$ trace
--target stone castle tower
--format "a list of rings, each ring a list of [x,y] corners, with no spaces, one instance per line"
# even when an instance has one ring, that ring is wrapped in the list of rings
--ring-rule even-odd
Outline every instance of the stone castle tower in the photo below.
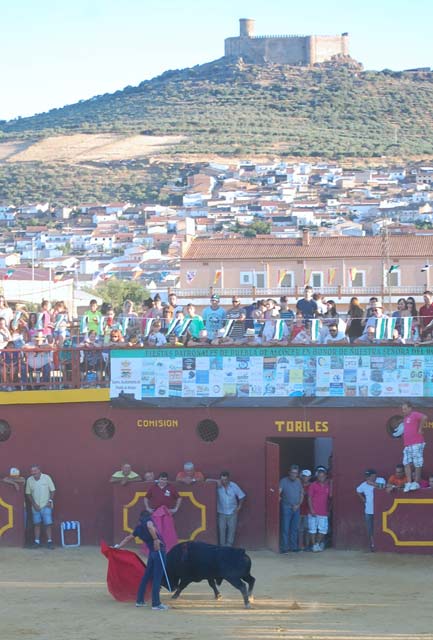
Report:
[[[320,36],[316,35],[302,36],[295,35],[255,36],[255,19],[240,19],[240,31],[239,36],[225,39],[225,57],[236,58],[242,57],[247,63],[259,64],[268,63],[298,65],[311,65],[329,60],[335,56],[349,56],[349,37],[347,33],[333,36]]]

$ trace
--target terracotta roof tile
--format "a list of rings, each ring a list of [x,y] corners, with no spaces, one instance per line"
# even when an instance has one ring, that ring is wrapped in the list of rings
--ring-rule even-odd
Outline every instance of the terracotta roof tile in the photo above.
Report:
[[[346,257],[381,257],[383,253],[383,241],[381,236],[369,237],[352,237],[337,236],[333,237],[311,237],[308,245],[303,245],[301,238],[255,238],[223,239],[217,238],[207,239],[194,239],[183,257],[184,260],[259,259],[296,259]],[[400,258],[407,257],[419,257],[422,261],[433,257],[433,237],[418,235],[403,235],[398,237],[390,236],[388,243],[390,257]]]

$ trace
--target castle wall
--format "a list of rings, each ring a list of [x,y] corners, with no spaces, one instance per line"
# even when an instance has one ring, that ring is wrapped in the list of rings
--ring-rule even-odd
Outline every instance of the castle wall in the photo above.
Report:
[[[267,62],[278,64],[309,64],[309,38],[302,36],[298,37],[278,37],[228,38],[225,42],[225,55],[228,57],[242,57],[246,62],[260,64]]]
[[[320,63],[330,59],[336,55],[348,55],[348,35],[337,36],[307,36],[239,37],[226,38],[225,43],[225,57],[242,57],[247,63],[258,64],[269,63],[294,65],[298,64],[305,65]]]
[[[330,59],[331,58],[336,55],[348,55],[348,35],[343,35],[339,36],[309,36],[310,64],[320,63]]]

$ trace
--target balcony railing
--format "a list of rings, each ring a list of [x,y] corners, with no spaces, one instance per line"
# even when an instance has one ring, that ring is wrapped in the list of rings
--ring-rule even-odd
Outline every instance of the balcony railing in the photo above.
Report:
[[[286,296],[298,299],[302,297],[304,292],[304,285],[292,287],[261,287],[249,286],[229,288],[210,286],[206,288],[171,289],[179,298],[191,300],[193,302],[195,298],[201,298],[208,297],[213,294],[217,294],[222,298],[230,297],[234,295],[254,300],[269,297],[279,298],[281,296]],[[381,286],[359,287],[328,286],[316,288],[325,297],[332,297],[337,299],[355,296],[360,297],[377,296],[386,297],[421,296],[426,288],[424,285],[413,285],[409,286],[389,287]]]

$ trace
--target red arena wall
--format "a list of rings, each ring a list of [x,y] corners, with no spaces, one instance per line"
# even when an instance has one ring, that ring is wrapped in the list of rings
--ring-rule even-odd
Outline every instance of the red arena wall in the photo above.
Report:
[[[283,474],[288,464],[296,462],[304,466],[312,465],[311,438],[332,438],[334,495],[333,508],[333,544],[338,548],[356,548],[366,544],[361,504],[354,490],[363,479],[364,469],[375,467],[379,475],[387,477],[401,460],[402,440],[391,437],[387,430],[387,421],[401,411],[397,400],[395,406],[376,408],[344,408],[310,407],[271,408],[115,409],[107,402],[42,405],[4,405],[0,411],[0,419],[7,421],[11,428],[11,436],[0,444],[0,473],[5,474],[10,467],[17,466],[26,477],[32,463],[37,463],[56,483],[55,510],[56,530],[61,520],[80,520],[83,544],[98,544],[101,538],[113,542],[113,488],[109,483],[110,476],[124,462],[130,462],[135,470],[142,474],[146,470],[167,471],[172,480],[188,459],[209,478],[216,478],[221,470],[227,469],[248,495],[239,520],[237,544],[251,548],[263,547],[266,543],[265,444],[269,438],[280,444],[281,465],[277,475]],[[100,439],[91,428],[99,418],[108,418],[115,425],[115,433],[111,439]],[[426,409],[430,424],[426,434],[425,472],[433,472],[433,449],[430,430],[433,425],[433,409]],[[217,437],[211,442],[203,440],[196,427],[202,420],[213,420],[218,427]],[[394,497],[387,494],[380,498],[384,510],[392,505]],[[383,548],[394,548],[390,535],[384,537]],[[415,492],[410,497],[428,498],[429,490]]]

